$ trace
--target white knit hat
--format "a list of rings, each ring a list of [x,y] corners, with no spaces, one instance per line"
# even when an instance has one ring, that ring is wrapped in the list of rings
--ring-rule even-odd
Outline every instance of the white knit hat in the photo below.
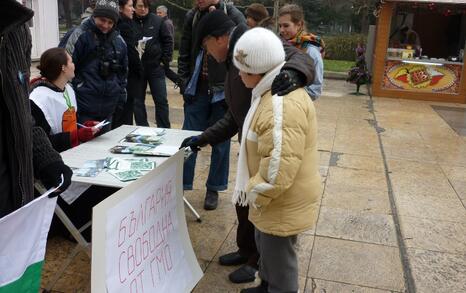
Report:
[[[239,38],[234,48],[233,57],[234,65],[241,71],[253,74],[261,74],[266,73],[285,61],[285,54],[282,43],[278,37],[270,30],[258,27],[247,31]]]

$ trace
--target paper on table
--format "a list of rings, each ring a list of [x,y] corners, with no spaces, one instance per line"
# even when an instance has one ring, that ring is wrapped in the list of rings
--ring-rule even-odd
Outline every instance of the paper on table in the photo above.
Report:
[[[175,154],[179,151],[179,147],[177,146],[160,145],[156,147],[155,147],[153,151],[153,153],[157,156],[171,156]]]
[[[157,129],[146,127],[141,127],[136,129],[130,134],[141,135],[151,135],[162,136],[166,133],[166,129]]]

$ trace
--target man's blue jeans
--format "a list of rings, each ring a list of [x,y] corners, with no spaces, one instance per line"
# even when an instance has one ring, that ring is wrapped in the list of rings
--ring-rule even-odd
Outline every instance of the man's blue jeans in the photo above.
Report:
[[[183,130],[190,130],[203,131],[224,116],[226,109],[224,101],[222,101],[211,104],[209,96],[197,96],[194,102],[189,104],[184,103],[184,118]],[[226,190],[228,183],[229,165],[230,139],[212,147],[211,162],[208,176],[206,186],[208,190],[219,191]],[[183,184],[184,190],[192,190],[197,154],[193,153],[184,163],[183,178]]]

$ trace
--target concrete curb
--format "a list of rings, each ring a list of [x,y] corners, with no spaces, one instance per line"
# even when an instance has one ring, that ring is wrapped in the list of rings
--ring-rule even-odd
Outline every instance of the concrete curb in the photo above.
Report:
[[[347,76],[347,73],[345,72],[338,72],[328,71],[324,71],[324,79],[344,80],[346,80]]]

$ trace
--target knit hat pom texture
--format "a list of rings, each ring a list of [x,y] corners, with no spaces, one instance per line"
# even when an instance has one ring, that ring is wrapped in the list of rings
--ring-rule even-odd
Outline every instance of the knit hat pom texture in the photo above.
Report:
[[[247,31],[238,39],[234,49],[233,58],[234,65],[241,71],[253,74],[261,74],[266,73],[285,61],[285,54],[281,40],[270,30],[262,28],[254,28]]]

